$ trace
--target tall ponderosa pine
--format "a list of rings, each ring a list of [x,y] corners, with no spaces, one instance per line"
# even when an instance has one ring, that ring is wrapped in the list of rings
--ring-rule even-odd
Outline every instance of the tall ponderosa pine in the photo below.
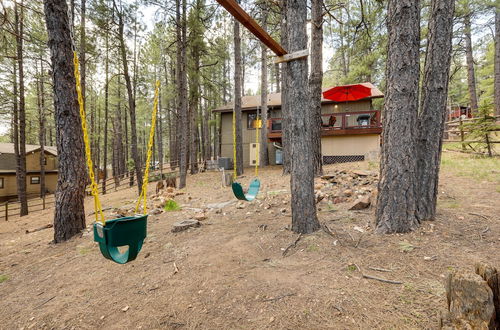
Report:
[[[186,59],[187,39],[187,22],[186,15],[187,7],[186,0],[181,0],[182,4],[182,16],[181,13],[181,3],[177,0],[176,5],[177,33],[178,53],[177,51],[178,73],[177,71],[179,87],[178,93],[179,107],[179,119],[178,133],[180,130],[180,146],[179,150],[180,166],[180,179],[179,188],[181,189],[186,186],[186,181],[189,155],[188,150],[189,139],[187,128],[189,124],[188,120],[187,69]]]
[[[16,40],[17,52],[17,64],[19,84],[18,96],[19,100],[18,109],[18,121],[14,124],[18,126],[18,143],[15,144],[15,151],[17,163],[16,170],[17,184],[18,198],[21,204],[20,207],[20,215],[24,216],[28,214],[28,207],[26,187],[26,114],[24,72],[24,52],[23,48],[24,42],[24,4],[22,0],[19,6],[16,1],[14,8],[15,14]]]
[[[455,0],[432,0],[429,24],[429,31],[421,96],[422,100],[418,123],[417,157],[417,216],[419,220],[431,220],[435,218],[438,189],[438,183],[444,125],[447,112],[447,96],[452,45],[454,4]]]
[[[308,79],[308,63],[306,58],[294,60],[286,63],[287,71],[285,84],[287,91],[287,104],[290,113],[289,130],[291,138],[289,148],[289,154],[291,165],[291,196],[292,218],[292,231],[299,233],[310,233],[319,229],[320,225],[316,213],[314,189],[313,157],[310,147],[313,127],[311,118],[315,115],[310,106]],[[287,32],[289,40],[289,53],[307,49],[307,34],[306,30],[307,18],[307,0],[288,0],[287,5]]]
[[[290,130],[290,108],[288,103],[289,101],[288,93],[289,91],[286,87],[283,87],[281,93],[282,128],[283,174],[289,174],[291,171],[291,147],[290,147],[292,136]],[[285,50],[289,50],[289,30],[288,11],[288,0],[280,0],[281,18],[280,24],[281,34],[281,45]],[[283,86],[286,86],[286,84],[288,73],[288,65],[285,63],[281,63],[281,79]]]
[[[138,184],[137,183],[138,193],[140,195],[142,179],[142,174],[141,163],[138,151],[136,117],[136,102],[134,94],[134,88],[131,80],[127,56],[127,47],[125,37],[125,13],[123,9],[117,7],[114,0],[113,3],[118,19],[118,35],[121,59],[123,67],[123,74],[125,79],[128,99],[128,107],[130,118],[130,134],[131,154],[133,161]]]
[[[472,12],[469,4],[467,0],[464,6],[466,6],[465,10],[466,12],[464,18],[464,28],[465,50],[467,69],[467,83],[469,95],[469,100],[472,113],[477,113],[478,109],[478,102],[476,81],[475,72],[475,67],[473,54],[472,35],[472,26],[471,22]]]
[[[494,96],[495,112],[496,116],[500,116],[500,4],[497,2],[495,10],[495,33],[494,42],[495,46],[494,63]]]
[[[313,156],[314,174],[318,176],[322,175],[321,131],[321,108],[322,92],[323,70],[322,62],[323,58],[323,0],[312,0],[311,5],[311,72],[309,80],[310,98],[310,107],[313,113],[310,119],[312,120],[311,143]]]
[[[73,60],[73,48],[70,30],[70,24],[66,0],[44,0],[44,9],[48,34],[48,43],[51,55],[56,129],[56,138],[58,153],[58,178],[57,189],[55,198],[54,239],[56,243],[64,241],[80,233],[85,227],[84,197],[87,175],[85,164],[83,141],[75,83]]]
[[[37,101],[38,109],[39,131],[38,139],[40,146],[40,197],[44,199],[46,191],[45,178],[45,165],[46,161],[45,148],[45,133],[46,129],[45,108],[45,100],[44,75],[44,71],[43,62],[44,61],[40,60],[40,71],[37,75]]]
[[[387,82],[382,138],[382,146],[376,217],[376,230],[381,233],[407,232],[417,227],[419,223],[416,217],[416,201],[417,197],[415,191],[416,169],[416,152],[415,141],[418,107],[419,69],[420,21],[420,1],[410,0],[389,0],[387,21],[388,35]]]
[[[267,47],[261,42],[261,107],[260,109],[262,126],[260,132],[261,133],[260,140],[259,152],[260,152],[259,158],[261,166],[266,166],[269,164],[268,153],[267,123],[268,117],[268,81],[267,58]],[[261,25],[264,30],[267,30],[268,12],[268,5],[264,0],[261,4]]]

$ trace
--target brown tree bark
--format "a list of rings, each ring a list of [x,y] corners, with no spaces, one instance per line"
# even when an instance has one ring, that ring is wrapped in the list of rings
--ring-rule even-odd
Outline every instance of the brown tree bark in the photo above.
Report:
[[[261,110],[261,120],[262,124],[260,132],[260,145],[259,150],[260,154],[259,157],[260,162],[260,166],[266,166],[269,164],[268,149],[267,125],[268,115],[268,79],[267,56],[267,47],[261,42]],[[261,25],[264,30],[267,31],[268,10],[267,3],[263,2],[261,5],[261,14],[262,20]]]
[[[281,102],[282,132],[283,170],[283,174],[289,174],[291,171],[291,151],[290,147],[291,141],[291,134],[289,130],[290,124],[290,110],[288,104],[289,97],[288,96],[288,89],[286,88],[288,72],[288,67],[285,63],[281,63],[281,79],[282,83]],[[288,14],[288,1],[284,0],[280,0],[281,12],[281,44],[285,51],[289,49]]]
[[[446,108],[452,45],[454,4],[455,0],[432,0],[429,24],[429,30],[421,97],[421,108],[418,120],[417,163],[417,218],[421,221],[434,219],[436,214],[436,207],[438,191],[438,185],[444,124],[446,119],[447,107]]]
[[[384,113],[382,140],[382,147],[376,216],[376,230],[380,233],[399,233],[411,231],[419,225],[416,215],[416,196],[415,191],[416,169],[416,152],[415,141],[418,107],[420,20],[420,1],[410,0],[389,0],[387,24],[388,32],[387,85]]]
[[[109,34],[106,29],[105,42],[105,82],[106,80],[104,95],[105,93],[104,106],[104,131],[103,154],[103,166],[104,174],[102,184],[102,191],[103,195],[106,194],[107,167],[108,147],[108,128],[109,106]]]
[[[314,113],[310,107],[310,99],[308,81],[308,64],[307,59],[299,59],[286,63],[287,70],[286,83],[288,105],[290,112],[289,130],[291,139],[289,148],[291,165],[291,192],[292,228],[294,232],[306,234],[314,232],[320,228],[316,213],[314,189],[313,157],[311,149],[311,124]],[[307,0],[287,0],[287,10],[289,47],[287,51],[291,53],[302,50],[307,49],[307,35],[306,31],[307,15]]]
[[[180,172],[179,189],[186,187],[186,181],[189,155],[188,154],[188,143],[189,145],[187,128],[189,124],[188,120],[187,85],[187,72],[186,59],[187,23],[186,16],[187,7],[186,0],[182,0],[182,17],[179,0],[177,0],[177,13],[176,11],[178,29],[177,34],[178,40],[177,40],[180,50],[177,54],[178,56],[177,60],[179,64],[178,67],[179,95],[179,116],[180,122],[179,131],[181,132],[179,153],[180,163]]]
[[[86,92],[86,26],[85,28],[86,20],[86,0],[81,0],[80,15],[80,40],[79,59],[80,63],[81,85],[81,89],[82,95],[84,102],[84,110],[87,111]],[[93,119],[90,127],[93,127]],[[91,134],[91,138],[93,138],[95,134]],[[93,115],[93,112],[90,114]]]
[[[18,131],[19,137],[18,152],[16,156],[18,159],[16,170],[17,184],[18,197],[20,204],[20,216],[24,216],[28,214],[28,208],[26,188],[26,116],[25,95],[24,72],[24,55],[23,51],[24,37],[24,5],[22,0],[19,6],[16,1],[14,8],[15,14],[16,40],[17,56],[17,62],[19,85],[18,126]]]
[[[210,159],[212,154],[211,149],[210,127],[209,126],[210,114],[210,110],[209,101],[205,101],[204,103],[205,103],[203,107],[203,119],[202,123],[203,137],[203,149],[204,159],[205,161]]]
[[[140,194],[142,187],[142,182],[143,178],[142,175],[141,162],[139,156],[137,142],[136,110],[136,106],[131,78],[129,72],[127,56],[127,47],[125,42],[124,27],[124,14],[120,10],[116,10],[118,21],[118,37],[120,45],[120,51],[123,68],[123,72],[125,79],[128,97],[128,101],[130,121],[130,132],[131,154],[134,164],[135,171],[137,179],[137,184],[138,194]]]
[[[495,44],[494,67],[494,92],[495,114],[496,116],[500,116],[500,4],[497,3],[495,13],[495,38],[494,40]]]
[[[44,9],[48,34],[48,44],[51,52],[56,130],[56,137],[58,153],[59,168],[54,221],[54,241],[58,243],[66,240],[80,233],[85,227],[84,195],[87,173],[85,165],[83,142],[75,83],[71,35],[67,4],[65,0],[44,0]]]
[[[315,176],[321,176],[323,172],[322,165],[321,138],[321,107],[322,91],[323,69],[322,63],[323,59],[322,49],[323,45],[323,0],[311,0],[311,73],[309,78],[310,100],[310,106],[312,110],[311,123],[311,127],[312,131],[311,144],[313,156],[313,166]]]
[[[44,73],[43,62],[44,61],[40,60],[40,73],[38,73],[37,86],[37,97],[38,109],[39,129],[39,133],[38,135],[40,147],[40,197],[43,198],[45,197],[45,147],[45,108],[44,85]]]
[[[198,155],[199,137],[198,122],[200,102],[199,103],[200,95],[200,73],[201,43],[198,39],[203,39],[203,35],[198,26],[193,26],[190,32],[190,38],[192,38],[190,45],[191,71],[190,69],[189,107],[190,109],[189,114],[190,136],[190,173],[194,174],[198,173]],[[194,9],[194,15],[198,15],[201,10],[201,3],[197,0]],[[196,20],[202,19],[199,16]]]
[[[234,60],[234,107],[234,111],[236,122],[235,128],[236,142],[236,160],[234,160],[237,174],[237,176],[244,174],[243,163],[243,155],[242,132],[241,120],[242,118],[242,106],[241,102],[242,94],[242,62],[241,47],[240,24],[235,18],[233,22]],[[240,4],[240,0],[236,1]]]
[[[464,27],[465,49],[466,54],[467,74],[468,88],[470,104],[471,110],[473,114],[477,114],[478,110],[478,103],[476,83],[474,63],[473,52],[472,40],[471,33],[471,13],[469,8],[467,8],[467,12],[464,18]]]

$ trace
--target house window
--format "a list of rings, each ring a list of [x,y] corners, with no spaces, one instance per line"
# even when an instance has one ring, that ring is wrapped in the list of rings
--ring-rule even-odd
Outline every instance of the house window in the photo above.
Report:
[[[33,186],[35,184],[40,184],[40,176],[31,176],[30,178],[30,182]]]
[[[0,189],[3,189],[4,187],[4,178],[0,178]]]
[[[259,115],[258,117],[256,112],[249,112],[247,115],[247,129],[255,129],[257,125],[257,119],[260,119],[260,117]]]

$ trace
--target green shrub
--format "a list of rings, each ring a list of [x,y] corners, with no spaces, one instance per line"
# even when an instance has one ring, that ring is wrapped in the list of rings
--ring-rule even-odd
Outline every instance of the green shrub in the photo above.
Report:
[[[165,203],[164,210],[169,212],[172,211],[177,211],[181,209],[179,205],[173,200],[169,200]]]

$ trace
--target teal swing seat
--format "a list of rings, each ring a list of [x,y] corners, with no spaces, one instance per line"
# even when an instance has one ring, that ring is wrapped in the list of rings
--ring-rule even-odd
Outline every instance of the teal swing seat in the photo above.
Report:
[[[234,182],[232,185],[232,189],[235,196],[238,200],[253,201],[256,197],[259,192],[260,186],[260,181],[256,178],[257,179],[253,179],[246,194],[244,192],[242,187],[240,183]]]
[[[94,241],[98,242],[102,255],[106,258],[120,264],[124,264],[135,259],[140,251],[147,234],[147,221],[148,215],[140,215],[132,217],[127,217],[119,218],[107,221],[105,226],[98,222],[94,224]],[[121,253],[117,247],[128,246],[128,248],[125,252]]]

